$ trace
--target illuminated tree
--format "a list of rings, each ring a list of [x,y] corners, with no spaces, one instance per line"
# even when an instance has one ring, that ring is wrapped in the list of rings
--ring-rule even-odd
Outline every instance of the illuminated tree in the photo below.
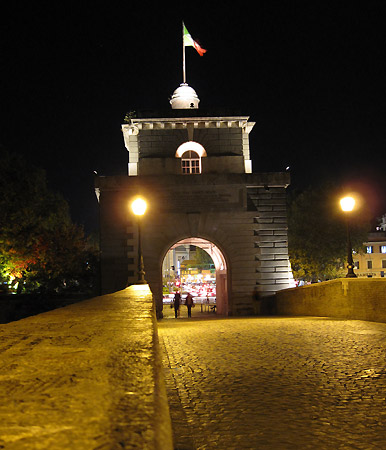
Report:
[[[197,246],[195,252],[195,256],[194,260],[197,267],[208,268],[213,265],[213,261],[210,255],[204,250]]]
[[[0,181],[0,274],[1,279],[17,287],[17,292],[38,290],[51,291],[57,291],[73,283],[79,284],[86,274],[90,254],[87,249],[87,243],[82,229],[71,222],[68,206],[65,200],[59,195],[50,191],[47,187],[44,171],[30,166],[19,156],[10,154],[2,150],[0,156],[0,162],[2,170]]]
[[[295,193],[289,199],[288,216],[288,240],[290,261],[295,278],[309,281],[324,280],[345,276],[345,268],[347,256],[347,242],[345,218],[339,207],[340,189],[330,184],[326,184],[317,188],[310,188],[299,194]],[[366,239],[369,228],[369,213],[363,209],[359,213],[354,214],[351,229],[352,245],[354,250],[360,251]]]

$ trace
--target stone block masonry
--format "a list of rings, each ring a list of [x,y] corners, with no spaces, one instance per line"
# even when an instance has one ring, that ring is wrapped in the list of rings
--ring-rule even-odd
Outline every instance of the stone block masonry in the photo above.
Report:
[[[169,412],[163,378],[155,315],[150,289],[146,286],[132,286],[116,293],[99,297],[15,322],[0,326],[0,349],[2,362],[0,370],[0,447],[9,450],[65,450],[118,449],[169,450],[173,449]]]
[[[263,188],[250,188],[247,190],[248,202],[248,209],[257,211],[254,220],[255,227],[254,231],[255,239],[255,259],[257,263],[256,271],[262,294],[268,296],[282,289],[293,286],[293,277],[289,266],[286,209],[286,198],[285,189],[280,187],[270,187],[267,185]]]
[[[276,174],[202,174],[198,176],[177,175],[138,177],[101,177],[97,179],[100,192],[101,218],[102,280],[102,292],[112,292],[121,288],[124,283],[135,283],[137,279],[138,251],[137,225],[129,213],[129,200],[139,193],[146,198],[149,206],[145,216],[141,219],[142,239],[142,251],[147,281],[156,300],[158,316],[162,318],[162,264],[164,256],[171,246],[183,239],[196,238],[207,239],[220,249],[226,262],[223,295],[217,296],[218,312],[227,315],[239,315],[254,314],[253,293],[256,287],[264,297],[294,284],[288,260],[285,191],[289,178],[287,173]],[[122,256],[126,250],[126,262]]]
[[[255,125],[248,116],[230,115],[206,115],[196,110],[174,109],[163,114],[147,111],[147,118],[140,112],[122,127],[125,145],[129,153],[129,177],[97,177],[95,181],[100,203],[101,231],[101,288],[103,293],[114,292],[125,284],[135,282],[139,256],[136,235],[136,224],[129,225],[130,217],[126,207],[130,199],[137,195],[145,197],[149,206],[145,216],[141,219],[142,241],[141,249],[147,280],[156,301],[157,317],[162,318],[163,302],[163,285],[162,272],[163,258],[170,248],[182,242],[189,245],[189,241],[204,240],[218,252],[215,264],[217,290],[216,295],[217,313],[227,315],[243,315],[256,313],[254,294],[257,289],[263,296],[294,285],[288,259],[286,211],[286,189],[290,182],[289,172],[267,173],[253,173],[250,156],[249,135]],[[274,261],[278,264],[263,266],[266,261]],[[120,244],[123,240],[128,244],[125,250]],[[284,270],[282,262],[286,263],[287,275]],[[121,255],[126,250],[126,262]],[[125,232],[135,238],[125,237]]]
[[[351,279],[343,278],[296,288],[283,290],[276,293],[274,300],[274,307],[278,315],[303,316],[319,316],[372,321],[386,323],[386,279]]]

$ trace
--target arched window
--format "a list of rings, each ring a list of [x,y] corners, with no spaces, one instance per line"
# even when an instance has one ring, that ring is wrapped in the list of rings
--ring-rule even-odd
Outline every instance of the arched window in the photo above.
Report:
[[[182,173],[185,174],[197,174],[201,173],[201,159],[197,153],[193,151],[189,150],[184,153],[181,157],[181,161]]]
[[[177,158],[181,158],[181,168],[183,174],[201,174],[201,158],[206,156],[206,151],[202,145],[192,141],[188,141],[181,145],[177,150],[175,155]]]

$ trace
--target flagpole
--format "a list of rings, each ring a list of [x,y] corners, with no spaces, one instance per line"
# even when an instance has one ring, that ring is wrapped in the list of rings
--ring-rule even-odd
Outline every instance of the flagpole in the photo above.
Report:
[[[184,34],[184,22],[182,22],[182,38],[183,56],[183,82],[185,85],[186,81],[186,72],[185,55],[185,51]]]

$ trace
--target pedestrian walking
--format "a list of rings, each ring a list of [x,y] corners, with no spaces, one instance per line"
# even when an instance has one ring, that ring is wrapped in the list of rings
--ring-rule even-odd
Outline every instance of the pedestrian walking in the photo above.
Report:
[[[194,307],[193,296],[189,293],[188,292],[185,302],[186,307],[187,305],[188,313],[188,317],[191,317],[191,308]]]
[[[175,318],[177,318],[178,317],[181,300],[181,296],[179,292],[176,292],[175,297],[174,295],[174,300],[173,304],[175,312]]]

